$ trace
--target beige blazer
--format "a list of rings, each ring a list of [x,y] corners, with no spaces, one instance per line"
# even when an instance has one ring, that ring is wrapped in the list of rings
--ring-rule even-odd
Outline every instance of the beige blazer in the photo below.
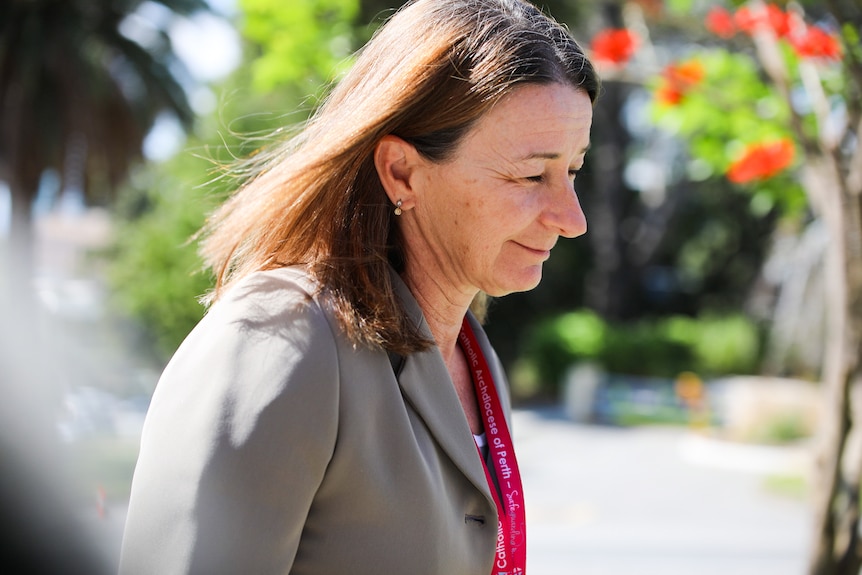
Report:
[[[156,388],[144,428],[124,535],[120,572],[126,574],[217,573],[323,575],[487,575],[492,572],[497,532],[496,510],[472,436],[447,370],[437,349],[407,356],[397,376],[386,352],[354,347],[343,335],[329,309],[315,297],[310,279],[296,267],[252,274],[215,305],[176,352]],[[508,394],[502,370],[481,328],[473,323],[509,416]],[[401,279],[393,271],[393,281],[410,314],[431,338],[420,309]]]

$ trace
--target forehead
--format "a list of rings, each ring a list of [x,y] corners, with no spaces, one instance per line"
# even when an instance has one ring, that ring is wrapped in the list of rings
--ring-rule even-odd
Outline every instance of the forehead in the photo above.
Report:
[[[589,143],[589,133],[592,121],[592,103],[585,92],[564,84],[526,85],[518,88],[495,104],[480,120],[465,140],[465,144],[492,152],[501,153],[510,158],[555,154],[573,157],[582,153]]]

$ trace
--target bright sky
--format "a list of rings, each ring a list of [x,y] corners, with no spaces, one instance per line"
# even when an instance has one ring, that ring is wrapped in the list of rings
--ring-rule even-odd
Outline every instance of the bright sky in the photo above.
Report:
[[[174,16],[164,12],[159,5],[148,2],[124,23],[124,33],[145,45],[150,34],[157,29],[167,30],[175,52],[188,69],[192,77],[184,83],[193,109],[199,114],[212,112],[216,105],[216,98],[206,84],[223,79],[240,64],[242,55],[238,32],[228,19],[236,14],[235,0],[208,0],[216,14],[198,14],[188,18]],[[178,121],[173,115],[165,113],[159,116],[144,142],[144,153],[147,158],[157,161],[168,159],[179,150],[184,140],[184,132]]]
[[[178,18],[170,24],[169,33],[175,52],[189,68],[195,79],[202,81],[216,81],[222,79],[240,64],[241,54],[238,33],[231,23],[223,18],[209,14],[200,14],[187,18]]]

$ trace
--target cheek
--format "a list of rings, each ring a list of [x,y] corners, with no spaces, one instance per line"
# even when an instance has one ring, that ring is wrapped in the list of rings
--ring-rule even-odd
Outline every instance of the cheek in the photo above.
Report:
[[[483,210],[484,219],[497,236],[514,236],[530,228],[533,223],[539,219],[540,209],[540,203],[535,194],[521,193],[515,191],[508,194],[501,195],[488,203]]]

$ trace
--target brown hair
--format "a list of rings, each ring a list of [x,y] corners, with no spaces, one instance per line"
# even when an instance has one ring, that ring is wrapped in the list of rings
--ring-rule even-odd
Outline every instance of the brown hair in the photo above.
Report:
[[[565,83],[583,90],[595,102],[599,80],[583,51],[564,28],[523,0],[415,0],[398,11],[360,52],[354,65],[297,136],[255,161],[255,175],[211,217],[203,231],[202,256],[216,274],[216,288],[207,300],[214,301],[230,284],[254,271],[299,264],[306,265],[329,297],[344,331],[353,341],[403,354],[424,349],[430,344],[408,319],[390,281],[389,266],[403,272],[404,256],[400,232],[373,163],[374,148],[382,136],[394,134],[413,144],[422,155],[434,161],[446,161],[464,135],[490,107],[521,84]]]

